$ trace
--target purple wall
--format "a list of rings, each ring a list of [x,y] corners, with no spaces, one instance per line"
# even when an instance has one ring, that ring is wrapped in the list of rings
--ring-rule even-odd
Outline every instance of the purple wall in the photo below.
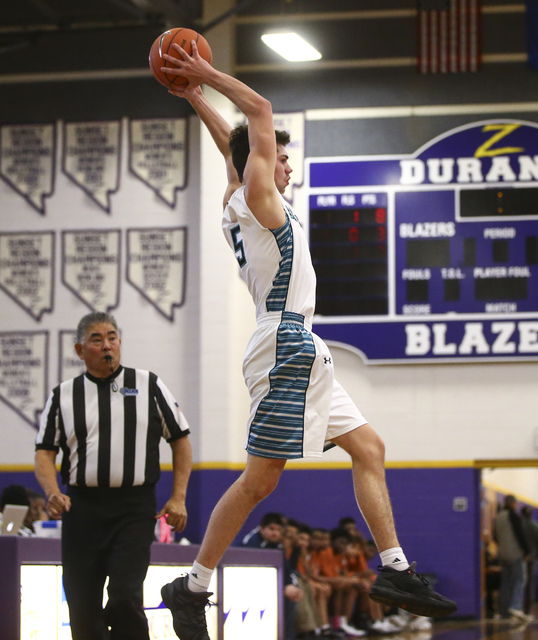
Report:
[[[399,538],[408,559],[417,561],[419,572],[436,574],[438,590],[459,603],[458,616],[480,617],[480,470],[464,468],[429,469],[387,469],[387,477]],[[285,470],[278,488],[260,505],[253,511],[236,540],[240,541],[244,534],[256,526],[264,513],[275,511],[313,526],[334,528],[342,516],[356,516],[359,529],[369,537],[369,533],[356,505],[352,485],[351,471],[339,469]],[[214,504],[240,472],[206,470],[195,474],[190,501],[190,523],[185,535],[194,542],[199,542]],[[467,499],[467,511],[453,511],[453,500],[458,497]],[[191,504],[194,498],[198,505]]]
[[[13,484],[21,484],[26,487],[42,493],[41,489],[34,475],[33,471],[24,472],[10,471],[0,472],[0,494],[6,486]]]
[[[458,616],[480,617],[480,471],[468,468],[387,469],[387,481],[392,501],[399,539],[409,560],[417,560],[419,572],[436,575],[438,590],[459,603]],[[249,517],[237,539],[256,526],[264,513],[275,511],[313,526],[334,528],[342,516],[356,516],[359,529],[369,537],[368,531],[357,509],[352,488],[351,470],[347,469],[303,469],[284,471],[279,486]],[[238,476],[240,472],[225,470],[194,471],[190,482],[188,500],[189,523],[183,535],[195,544],[200,542],[212,509],[222,494]],[[0,473],[0,488],[12,482],[36,487],[33,473]],[[159,506],[165,502],[171,487],[171,472],[164,472],[158,487]],[[453,507],[454,498],[467,498],[467,511],[455,511]]]

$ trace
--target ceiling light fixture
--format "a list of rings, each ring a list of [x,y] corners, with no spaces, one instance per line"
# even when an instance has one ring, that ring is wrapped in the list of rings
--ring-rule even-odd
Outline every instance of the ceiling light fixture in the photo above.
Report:
[[[289,61],[306,61],[319,60],[322,56],[320,53],[298,34],[293,32],[289,33],[275,33],[265,34],[261,36],[262,41],[284,58]]]

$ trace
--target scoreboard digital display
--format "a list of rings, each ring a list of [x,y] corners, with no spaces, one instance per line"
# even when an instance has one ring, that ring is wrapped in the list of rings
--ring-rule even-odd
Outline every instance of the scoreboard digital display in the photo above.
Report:
[[[538,359],[538,124],[500,120],[472,124],[453,130],[426,145],[412,156],[309,160],[309,234],[311,254],[318,281],[315,329],[323,338],[356,347],[368,362],[506,359]]]
[[[348,205],[358,199],[353,195],[348,195],[344,199],[348,206],[341,208],[331,208],[311,209],[310,218],[310,240],[311,252],[317,276],[317,313],[325,315],[376,315],[388,313],[387,221],[386,197],[380,198],[370,195],[360,207]]]

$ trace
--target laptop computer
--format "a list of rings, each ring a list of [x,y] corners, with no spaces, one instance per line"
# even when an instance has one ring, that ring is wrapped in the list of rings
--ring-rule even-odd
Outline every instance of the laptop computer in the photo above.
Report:
[[[6,504],[2,512],[2,524],[0,534],[5,535],[17,535],[23,523],[29,508],[28,506]]]

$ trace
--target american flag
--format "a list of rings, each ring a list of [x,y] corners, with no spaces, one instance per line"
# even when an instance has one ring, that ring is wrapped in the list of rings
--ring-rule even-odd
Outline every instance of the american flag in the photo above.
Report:
[[[481,61],[480,31],[481,23],[481,0],[418,0],[418,69],[420,73],[451,73],[477,71]]]

